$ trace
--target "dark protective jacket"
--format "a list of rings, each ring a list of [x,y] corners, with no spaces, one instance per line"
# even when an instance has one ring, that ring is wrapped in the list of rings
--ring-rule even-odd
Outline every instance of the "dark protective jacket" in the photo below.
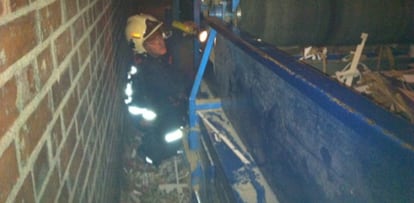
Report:
[[[142,156],[147,156],[152,159],[155,164],[157,164],[164,159],[175,155],[180,146],[180,142],[167,144],[164,139],[165,134],[170,131],[186,124],[188,104],[188,97],[191,90],[193,79],[193,63],[191,50],[192,43],[191,38],[185,38],[181,36],[174,36],[167,41],[168,53],[166,56],[158,58],[147,57],[138,65],[139,73],[133,78],[134,100],[138,106],[143,106],[152,109],[157,113],[157,117],[153,124],[149,129],[145,129],[143,140],[139,150]]]

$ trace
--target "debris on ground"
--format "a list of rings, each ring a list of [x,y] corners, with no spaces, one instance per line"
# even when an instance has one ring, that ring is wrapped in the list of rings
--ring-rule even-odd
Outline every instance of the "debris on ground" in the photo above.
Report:
[[[141,143],[141,137],[139,134],[135,136],[131,136],[127,142],[123,157],[123,168],[122,175],[123,177],[121,193],[121,203],[170,203],[174,202],[181,203],[186,203],[190,202],[190,193],[189,189],[190,181],[190,172],[183,155],[179,154],[160,163],[160,165],[156,166],[149,163],[137,153],[137,149]]]

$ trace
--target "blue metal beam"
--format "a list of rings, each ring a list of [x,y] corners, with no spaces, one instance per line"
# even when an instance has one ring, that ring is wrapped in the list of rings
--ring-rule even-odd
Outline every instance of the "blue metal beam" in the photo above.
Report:
[[[247,34],[233,31],[234,29],[222,23],[219,19],[213,18],[205,19],[212,28],[216,29],[220,34],[260,62],[266,66],[300,91],[343,122],[345,124],[361,134],[371,135],[369,136],[383,135],[397,143],[403,147],[414,151],[414,125],[406,120],[390,112],[375,104],[367,98],[361,95],[356,93],[347,87],[321,74],[310,66],[299,62],[294,58],[279,50],[269,45],[252,40]]]
[[[201,0],[194,0],[193,3],[193,19],[196,26],[196,30],[199,30],[200,28],[201,18],[200,20],[201,10]],[[199,41],[197,37],[195,37],[193,45],[194,55],[194,67],[198,67],[197,66],[200,60],[200,54],[198,50],[199,50],[201,46]]]
[[[235,13],[240,1],[241,0],[233,0],[232,3],[232,12]]]
[[[189,99],[189,122],[190,128],[189,141],[190,149],[194,150],[199,149],[200,143],[199,138],[197,132],[193,131],[197,123],[197,117],[196,112],[197,108],[196,99],[205,70],[208,60],[214,43],[215,35],[216,37],[216,32],[213,28],[210,32],[206,46],[204,50],[203,54],[193,86],[191,92]]]

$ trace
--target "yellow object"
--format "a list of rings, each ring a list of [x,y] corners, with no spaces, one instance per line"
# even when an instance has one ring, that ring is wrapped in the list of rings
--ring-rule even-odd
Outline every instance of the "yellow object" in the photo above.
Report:
[[[177,21],[173,21],[172,24],[172,26],[188,34],[196,34],[196,30],[192,27],[181,22]]]

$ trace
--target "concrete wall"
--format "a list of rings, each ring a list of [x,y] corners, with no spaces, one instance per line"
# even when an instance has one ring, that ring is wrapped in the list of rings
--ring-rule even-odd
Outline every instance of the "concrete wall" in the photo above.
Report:
[[[0,6],[0,202],[117,202],[119,190],[118,168],[120,138],[122,133],[123,113],[121,93],[118,67],[125,65],[115,50],[120,49],[116,41],[123,40],[123,33],[118,28],[124,24],[121,1],[114,0],[1,0]]]

